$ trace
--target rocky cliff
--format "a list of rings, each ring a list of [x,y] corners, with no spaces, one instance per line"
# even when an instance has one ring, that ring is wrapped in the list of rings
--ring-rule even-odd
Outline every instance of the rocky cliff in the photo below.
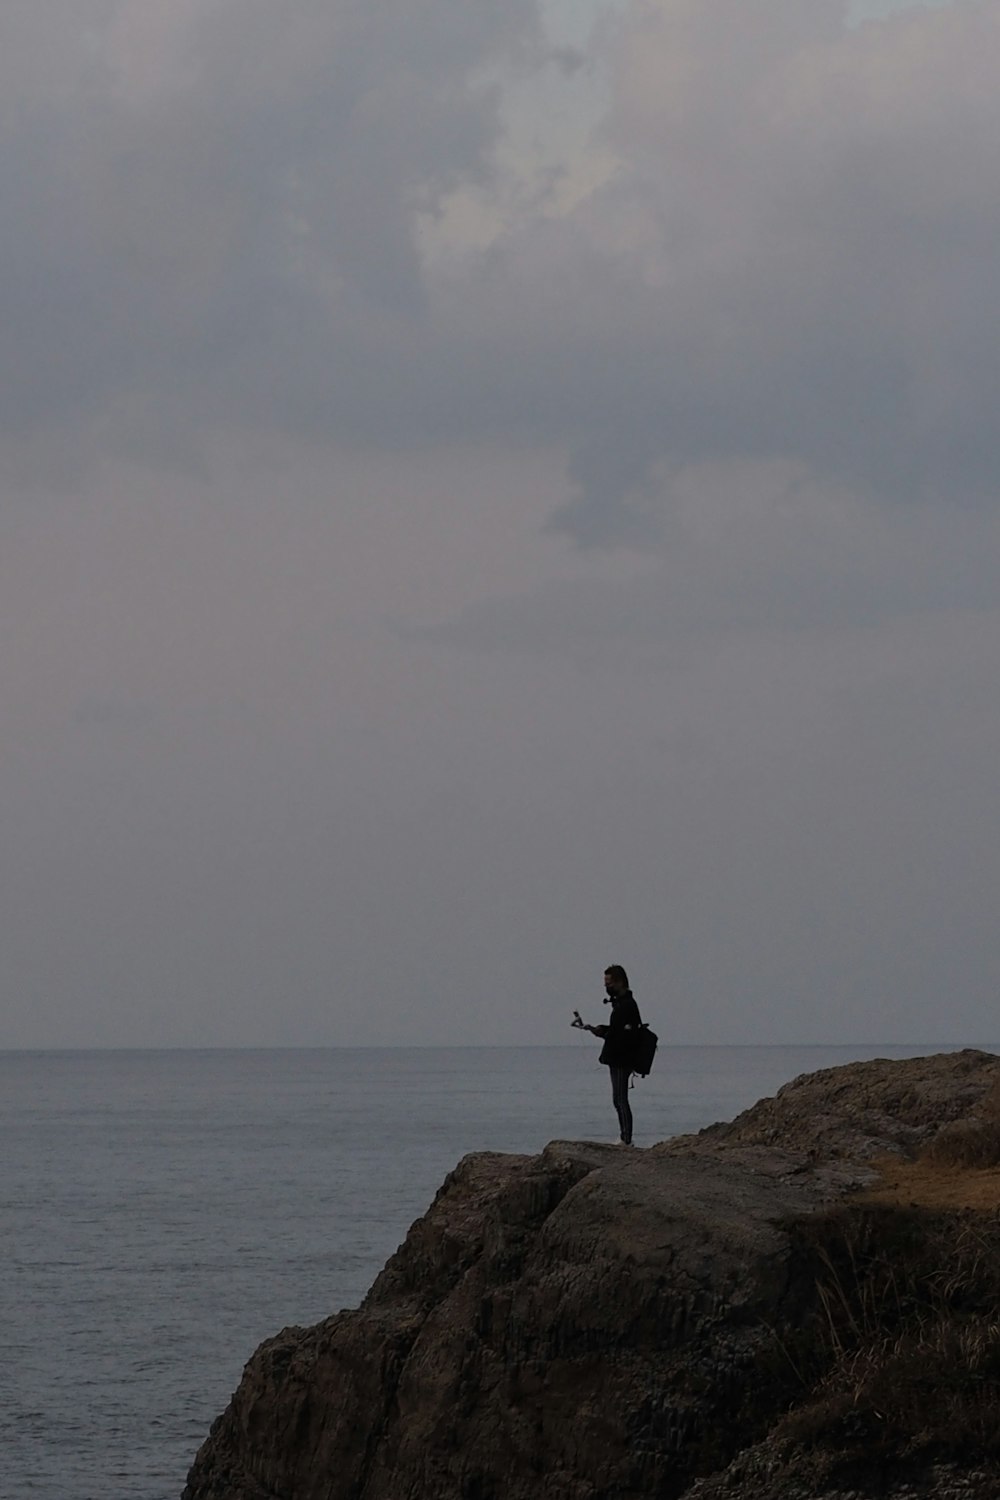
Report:
[[[183,1500],[640,1500],[802,1500],[867,1495],[1000,1497],[1000,1188],[990,1152],[1000,1094],[1000,1057],[969,1051],[906,1061],[858,1063],[800,1078],[729,1123],[643,1151],[554,1141],[537,1158],[480,1154],[462,1160],[359,1307],[310,1328],[287,1328],[256,1351],[233,1398],[196,1457]]]

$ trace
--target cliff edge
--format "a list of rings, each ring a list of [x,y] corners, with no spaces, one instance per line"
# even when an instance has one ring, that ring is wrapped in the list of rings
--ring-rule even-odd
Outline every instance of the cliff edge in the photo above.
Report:
[[[260,1346],[194,1462],[182,1500],[662,1500],[835,1500],[874,1495],[980,1499],[1000,1496],[1000,1057],[969,1050],[918,1059],[857,1063],[801,1077],[731,1122],[642,1151],[557,1140],[536,1157],[472,1154],[453,1171],[358,1307],[309,1328],[288,1328]]]

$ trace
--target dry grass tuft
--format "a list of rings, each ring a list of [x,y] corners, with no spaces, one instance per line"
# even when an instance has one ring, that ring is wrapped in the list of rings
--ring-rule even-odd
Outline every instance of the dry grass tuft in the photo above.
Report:
[[[784,1429],[792,1439],[833,1449],[841,1459],[892,1453],[901,1457],[929,1451],[938,1456],[966,1457],[969,1452],[1000,1457],[1000,1326],[993,1322],[961,1321],[943,1317],[893,1339],[865,1344],[841,1358],[810,1404],[787,1417]]]
[[[810,1377],[811,1398],[784,1420],[787,1436],[826,1452],[835,1463],[893,1455],[978,1453],[1000,1456],[1000,1213],[946,1212],[871,1202],[840,1208],[802,1226],[802,1250],[812,1268],[818,1301],[813,1328],[815,1366]]]
[[[930,1164],[976,1170],[1000,1167],[1000,1087],[995,1085],[982,1099],[977,1119],[957,1122],[942,1129],[921,1153],[921,1159]]]
[[[922,1159],[931,1164],[970,1170],[980,1170],[1000,1167],[1000,1120],[985,1120],[954,1125],[942,1130],[922,1153]]]

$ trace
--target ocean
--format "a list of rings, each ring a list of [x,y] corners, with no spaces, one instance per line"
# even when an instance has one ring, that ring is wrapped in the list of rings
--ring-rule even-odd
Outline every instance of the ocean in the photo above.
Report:
[[[537,1152],[552,1138],[611,1140],[617,1135],[606,1070],[599,1067],[591,1038],[553,1048],[0,1052],[0,1323],[5,1357],[0,1364],[0,1494],[7,1500],[178,1500],[191,1460],[257,1344],[286,1325],[311,1323],[357,1303],[454,1164],[470,1150]],[[638,1146],[726,1119],[801,1073],[865,1057],[919,1055],[940,1047],[717,1047],[661,1048],[652,1076],[637,1083],[632,1096]]]

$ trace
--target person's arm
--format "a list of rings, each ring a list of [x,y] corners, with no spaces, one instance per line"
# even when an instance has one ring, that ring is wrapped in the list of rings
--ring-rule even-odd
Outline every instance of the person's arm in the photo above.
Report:
[[[623,1028],[629,1031],[635,1031],[641,1028],[642,1023],[640,1013],[634,997],[629,997],[624,1008]]]

